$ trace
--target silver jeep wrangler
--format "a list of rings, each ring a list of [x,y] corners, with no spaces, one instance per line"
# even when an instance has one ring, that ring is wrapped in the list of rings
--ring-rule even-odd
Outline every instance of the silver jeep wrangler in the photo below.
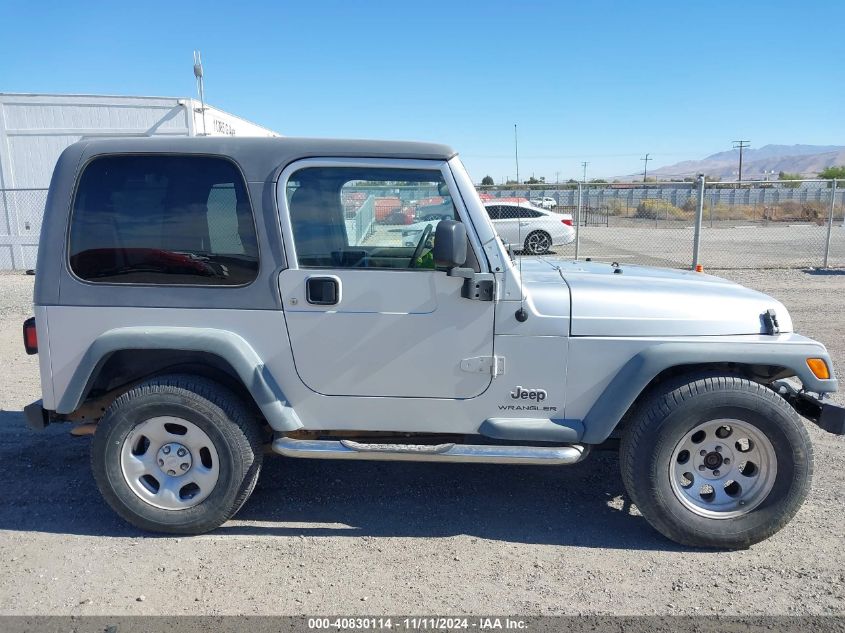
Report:
[[[812,449],[799,413],[834,434],[845,431],[844,410],[823,400],[838,387],[825,346],[794,333],[785,306],[765,295],[705,274],[601,263],[533,258],[514,264],[453,149],[422,143],[293,139],[156,138],[82,141],[65,150],[54,169],[41,236],[34,297],[35,317],[24,324],[24,343],[39,358],[43,398],[25,409],[29,425],[37,429],[59,421],[82,422],[92,433],[91,458],[94,477],[106,501],[124,519],[144,530],[195,535],[215,528],[237,513],[255,487],[265,447],[286,457],[557,465],[581,462],[595,446],[618,448],[625,488],[646,519],[665,536],[685,545],[744,548],[779,531],[799,509],[811,484]]]

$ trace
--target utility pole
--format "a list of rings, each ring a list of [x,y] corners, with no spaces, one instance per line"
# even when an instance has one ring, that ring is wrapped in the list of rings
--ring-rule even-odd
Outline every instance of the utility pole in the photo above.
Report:
[[[750,141],[746,140],[736,140],[738,141],[733,141],[734,145],[733,144],[734,149],[739,149],[739,161],[738,178],[738,182],[741,183],[742,175],[742,169],[743,149],[750,147]]]
[[[647,164],[650,159],[650,154],[646,152],[646,155],[640,160],[644,161],[643,182],[645,183],[647,179]]]
[[[589,163],[589,161],[584,161],[581,163],[583,170],[583,182],[586,183],[586,176],[587,166]]]
[[[516,179],[518,185],[520,181],[519,178],[518,146],[517,125],[515,122],[514,127],[514,132],[515,152],[516,174]]]

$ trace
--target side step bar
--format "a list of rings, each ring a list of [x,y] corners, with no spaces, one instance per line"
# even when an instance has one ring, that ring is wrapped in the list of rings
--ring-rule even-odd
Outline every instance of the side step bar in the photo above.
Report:
[[[554,465],[574,464],[586,456],[587,450],[584,446],[578,445],[551,447],[522,446],[471,445],[449,443],[434,445],[368,444],[347,440],[300,440],[282,436],[274,440],[272,446],[273,451],[284,456],[302,458],[436,462]]]

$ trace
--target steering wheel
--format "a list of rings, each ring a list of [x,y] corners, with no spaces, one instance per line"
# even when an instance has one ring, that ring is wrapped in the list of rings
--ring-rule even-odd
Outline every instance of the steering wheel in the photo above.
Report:
[[[409,264],[409,268],[416,268],[418,261],[421,256],[427,241],[433,231],[433,225],[428,224],[423,231],[420,239],[414,251]]]

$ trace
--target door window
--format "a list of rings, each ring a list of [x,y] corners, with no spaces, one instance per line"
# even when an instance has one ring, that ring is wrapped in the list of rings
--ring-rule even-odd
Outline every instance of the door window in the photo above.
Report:
[[[286,186],[286,194],[298,265],[306,268],[435,269],[432,251],[437,224],[444,219],[459,220],[452,198],[440,171],[373,167],[306,167],[292,174]]]

